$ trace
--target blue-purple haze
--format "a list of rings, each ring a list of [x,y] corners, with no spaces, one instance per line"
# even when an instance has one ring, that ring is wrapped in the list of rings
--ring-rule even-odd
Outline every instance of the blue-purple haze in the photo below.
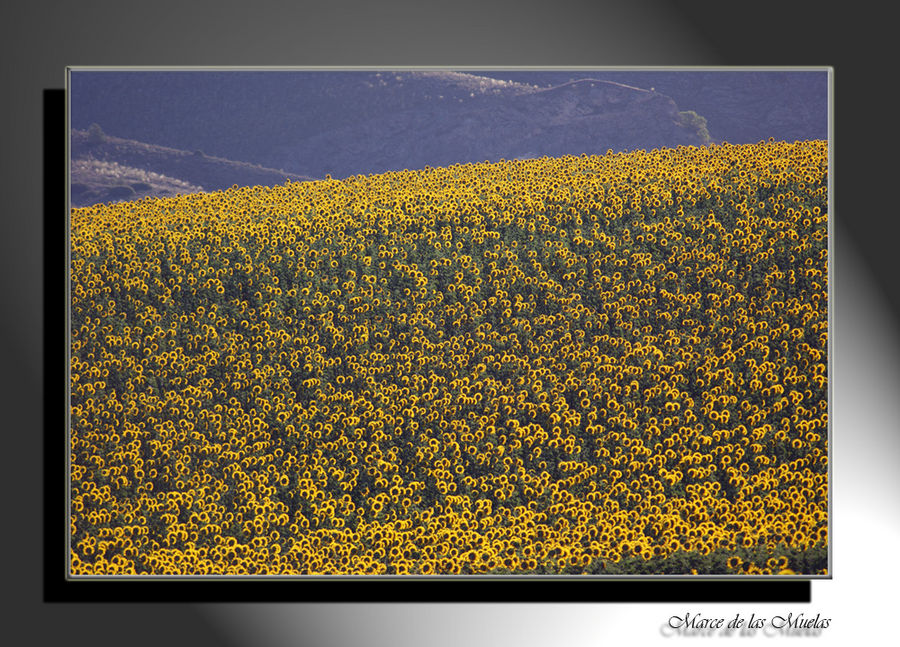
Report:
[[[96,123],[109,135],[317,177],[330,173],[336,177],[508,157],[590,153],[697,143],[691,132],[672,128],[673,115],[690,111],[705,119],[710,142],[751,143],[770,138],[778,140],[825,139],[828,135],[828,73],[824,70],[618,70],[466,70],[441,75],[435,70],[334,71],[242,70],[175,71],[73,70],[70,83],[71,127],[84,130]],[[586,78],[635,89],[635,94],[605,105],[602,115],[590,109],[574,110],[575,118],[561,123],[557,115],[570,114],[584,86],[568,82]],[[632,98],[645,99],[648,95],[651,90],[657,102],[631,106]],[[538,92],[553,87],[568,88],[563,93]]]

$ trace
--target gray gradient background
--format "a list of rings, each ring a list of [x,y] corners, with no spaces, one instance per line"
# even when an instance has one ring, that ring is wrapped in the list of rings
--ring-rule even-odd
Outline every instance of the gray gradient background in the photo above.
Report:
[[[5,304],[0,339],[4,340],[2,514],[3,554],[6,632],[16,643],[64,645],[208,645],[289,646],[599,645],[613,639],[626,644],[676,643],[684,637],[662,638],[661,626],[669,616],[687,611],[718,617],[803,613],[832,618],[831,627],[812,640],[830,644],[892,644],[897,638],[890,593],[897,576],[898,520],[898,372],[895,217],[896,201],[885,194],[897,181],[886,176],[893,164],[875,167],[896,136],[879,62],[889,60],[888,19],[853,8],[836,14],[819,3],[756,2],[743,4],[712,2],[483,1],[378,3],[354,2],[235,2],[69,3],[34,0],[28,3],[5,3],[0,15],[3,80],[2,120],[3,234],[0,238]],[[834,65],[835,73],[833,284],[832,356],[833,580],[813,581],[811,605],[749,604],[542,605],[436,604],[275,605],[51,604],[42,603],[42,428],[47,423],[49,440],[64,432],[62,420],[46,419],[43,411],[42,90],[64,87],[66,65],[376,65],[605,66]],[[52,368],[59,369],[60,394],[64,377],[64,321],[48,321]],[[51,299],[64,299],[65,276],[50,277]],[[64,213],[47,225],[64,226]]]

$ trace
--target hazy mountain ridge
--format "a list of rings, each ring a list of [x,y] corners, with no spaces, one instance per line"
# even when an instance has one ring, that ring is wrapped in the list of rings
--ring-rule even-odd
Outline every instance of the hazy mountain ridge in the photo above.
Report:
[[[168,197],[183,193],[194,193],[204,191],[203,187],[151,171],[124,165],[114,161],[103,161],[91,158],[71,160],[70,189],[72,206],[79,207],[93,204],[132,200],[147,196],[160,197]]]
[[[72,80],[72,127],[85,130],[95,122],[106,132],[119,137],[185,150],[200,149],[211,155],[273,167],[271,153],[274,148],[360,121],[444,102],[466,103],[476,97],[501,92],[517,93],[532,87],[522,83],[510,84],[490,78],[447,72],[361,72],[341,73],[312,71],[300,73],[272,71],[263,73],[235,71],[231,72],[115,72],[81,73]]]
[[[554,88],[506,84],[461,100],[452,94],[460,86],[448,83],[444,94],[429,94],[435,98],[426,106],[381,114],[293,142],[287,142],[273,151],[273,165],[319,175],[329,173],[337,177],[357,174],[528,156],[553,156],[605,153],[609,148],[616,151],[706,143],[696,131],[682,124],[677,106],[669,97],[643,89],[596,79],[583,79]],[[417,82],[430,82],[431,77],[417,77]]]
[[[727,68],[716,70],[645,70],[611,70],[602,72],[603,79],[651,88],[672,98],[682,110],[692,110],[707,118],[710,133],[714,139],[735,144],[753,143],[773,137],[777,140],[790,141],[828,139],[828,78],[824,69],[792,69],[732,70]],[[541,87],[557,86],[571,79],[595,72],[546,70],[530,71],[515,70],[502,72],[484,71],[486,77],[500,77],[516,82],[527,81]]]
[[[212,190],[238,185],[272,185],[291,179],[345,176],[507,158],[590,154],[724,141],[752,143],[770,137],[781,140],[824,139],[827,135],[827,114],[820,114],[828,78],[824,73],[758,72],[724,75],[716,72],[556,71],[468,73],[438,70],[358,72],[312,71],[240,72],[102,72],[77,74],[72,83],[72,127],[72,157],[129,166],[128,177],[144,172],[166,177],[152,182],[131,182],[133,195],[170,195],[181,184]],[[77,204],[129,198],[129,189],[109,184],[110,178],[95,172],[93,183],[78,179]],[[108,135],[91,143],[85,129],[96,122]]]
[[[216,157],[209,156],[198,150],[191,152],[106,135],[95,129],[91,132],[78,130],[71,131],[71,206],[85,206],[96,203],[138,199],[145,196],[165,197],[181,193],[219,190],[236,185],[275,185],[287,180],[298,181],[311,180],[315,178]]]

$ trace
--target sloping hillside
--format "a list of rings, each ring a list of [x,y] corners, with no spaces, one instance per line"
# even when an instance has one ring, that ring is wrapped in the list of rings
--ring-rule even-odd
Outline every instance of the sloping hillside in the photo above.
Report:
[[[519,84],[489,85],[477,94],[456,77],[447,78],[417,75],[412,83],[432,87],[426,94],[420,87],[415,96],[428,96],[431,100],[400,111],[383,113],[281,145],[271,152],[275,163],[286,168],[308,168],[308,173],[330,173],[338,178],[354,174],[526,157],[596,154],[617,151],[706,143],[698,131],[684,124],[676,104],[664,95],[622,84],[586,79],[545,90]],[[479,77],[468,77],[470,85]]]
[[[109,136],[95,128],[91,131],[73,130],[71,134],[71,197],[73,206],[85,206],[101,202],[136,199],[142,197],[162,197],[205,190],[220,190],[236,185],[273,185],[289,181],[302,181],[314,179],[309,177],[241,162],[207,156],[201,150],[191,152]]]
[[[198,149],[213,155],[315,177],[335,177],[527,156],[576,154],[707,143],[694,127],[683,122],[679,108],[668,96],[632,85],[591,79],[550,89],[473,74],[440,71],[330,72],[128,72],[81,73],[73,79],[72,125],[84,130],[94,123],[116,136],[189,151]],[[184,177],[174,168],[174,176],[207,186],[210,181]]]

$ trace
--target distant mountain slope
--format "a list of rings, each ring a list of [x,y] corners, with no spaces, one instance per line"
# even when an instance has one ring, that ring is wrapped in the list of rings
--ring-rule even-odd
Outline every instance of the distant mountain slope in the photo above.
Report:
[[[678,106],[667,96],[641,88],[594,79],[549,90],[524,81],[512,82],[475,74],[429,70],[372,72],[245,72],[80,72],[72,81],[72,126],[84,129],[94,122],[113,135],[185,150],[200,149],[210,154],[317,177],[330,173],[335,177],[506,157],[575,154],[705,143],[696,130],[681,123]]]
[[[202,186],[192,184],[151,171],[128,166],[112,161],[100,161],[89,157],[71,161],[70,188],[72,206],[79,207],[102,203],[134,200],[145,196],[168,197],[181,193],[194,193],[204,191]]]
[[[777,140],[790,141],[828,139],[828,79],[825,70],[797,69],[772,69],[754,70],[734,69],[669,71],[657,70],[612,70],[603,72],[600,78],[654,89],[672,98],[681,110],[692,110],[707,118],[710,133],[714,139],[735,144],[755,143],[773,137]],[[582,71],[563,71],[551,70],[533,71],[516,70],[502,72],[484,71],[479,74],[520,83],[525,82],[542,87],[556,86],[589,73]]]
[[[77,206],[122,200],[131,200],[146,196],[163,196],[207,190],[212,191],[228,188],[234,185],[276,185],[288,180],[297,181],[311,180],[315,178],[209,156],[198,150],[192,152],[109,136],[99,131],[92,133],[74,129],[71,134],[71,159],[72,205]]]
[[[476,97],[502,92],[515,93],[535,88],[526,84],[448,72],[217,71],[199,72],[110,71],[74,73],[71,85],[71,121],[73,128],[84,129],[97,122],[108,133],[121,137],[187,150],[202,149],[208,154],[271,166],[270,153],[274,147],[368,119],[443,102],[465,103]]]
[[[272,153],[273,164],[286,168],[301,169],[313,174],[330,173],[337,177],[362,173],[497,160],[504,158],[595,154],[616,151],[705,144],[698,132],[685,124],[674,101],[664,95],[635,87],[594,79],[584,79],[546,90],[512,83],[490,88],[466,99],[459,97],[460,79],[441,78],[445,86],[432,89],[430,103],[404,110],[384,113],[277,147]],[[432,83],[437,77],[416,75],[416,84]]]

